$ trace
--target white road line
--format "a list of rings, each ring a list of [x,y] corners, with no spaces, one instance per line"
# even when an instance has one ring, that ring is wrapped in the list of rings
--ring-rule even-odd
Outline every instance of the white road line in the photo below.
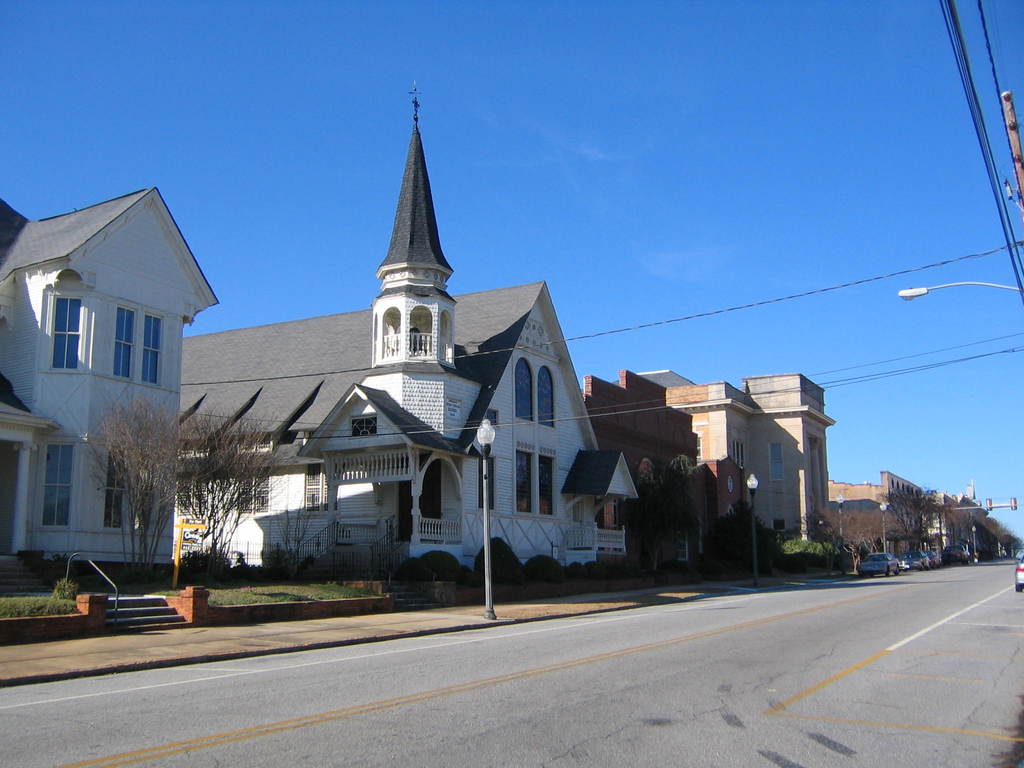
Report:
[[[931,631],[945,624],[975,608],[1009,591],[1010,587],[1006,587],[987,597],[948,616],[884,649],[889,652],[896,650]]]
[[[456,646],[570,629],[579,629],[597,624],[609,623],[629,619],[628,615],[619,616],[597,615],[583,622],[567,623],[501,633],[476,634],[468,637],[462,632],[450,636],[459,638],[406,648],[376,648],[370,652],[341,658],[321,659],[305,662],[254,669],[246,669],[202,677],[103,691],[37,700],[0,706],[0,711],[16,709],[45,704],[61,703],[103,696],[126,694],[149,690],[193,684],[242,676],[283,671],[327,664],[338,664],[391,655],[446,648]],[[746,601],[749,597],[720,600],[715,604],[732,603]],[[675,608],[671,612],[698,609],[699,603]],[[396,641],[422,639],[395,637]],[[639,612],[631,611],[634,616]],[[213,665],[218,662],[206,662]]]
[[[1003,627],[1024,629],[1024,624],[989,623],[975,622],[953,622],[959,626],[969,626],[992,627]]]

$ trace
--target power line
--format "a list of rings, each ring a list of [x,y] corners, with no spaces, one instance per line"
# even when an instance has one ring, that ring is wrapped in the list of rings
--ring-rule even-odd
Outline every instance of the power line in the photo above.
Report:
[[[953,346],[940,348],[923,352],[886,359],[877,361],[810,373],[809,376],[815,376],[824,375],[894,362],[925,356],[941,352],[950,351],[1006,339],[1022,336],[1024,332],[975,341]]]
[[[550,340],[547,345],[572,342],[645,329],[730,313],[739,311],[832,292],[965,261],[986,257],[1005,249],[1001,246],[981,252],[969,254],[879,275],[797,293],[704,312],[613,329]],[[365,366],[353,368],[246,378],[189,382],[182,382],[181,386],[208,386],[224,384],[257,383],[303,378],[321,377],[346,373],[359,373],[375,370]],[[508,352],[525,347],[517,345],[492,350],[454,355],[458,359]],[[471,342],[479,345],[485,340]]]
[[[1010,348],[921,365],[849,377],[818,384],[824,389],[833,389],[854,384],[873,382],[887,378],[930,370],[1004,354],[1011,354],[1024,351],[1024,347],[1012,347]],[[586,415],[557,417],[550,420],[550,424],[596,419],[613,416],[629,415],[659,411],[679,411],[677,405],[669,405],[658,399],[636,401],[629,406],[640,406],[646,403],[659,403],[655,405],[640,407],[631,407],[597,413],[590,411]],[[410,436],[420,434],[435,434],[442,431],[431,427],[426,429],[412,429],[389,432],[379,432],[374,436]],[[773,395],[799,392],[801,388],[797,386],[776,389],[757,393],[761,395]],[[360,439],[350,434],[332,432],[320,436],[321,438],[344,439]],[[243,421],[278,425],[281,420],[250,417],[244,417]],[[315,428],[319,423],[297,421],[291,426],[305,426]],[[496,428],[503,428],[515,425],[517,421],[495,423]],[[226,419],[233,417],[210,414],[204,414],[208,417]],[[463,431],[467,426],[457,428],[459,432]],[[617,406],[604,406],[610,409]]]

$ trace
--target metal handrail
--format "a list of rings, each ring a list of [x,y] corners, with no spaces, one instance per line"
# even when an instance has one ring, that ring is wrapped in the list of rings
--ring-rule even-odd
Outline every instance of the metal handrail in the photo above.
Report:
[[[82,558],[83,561],[89,563],[97,573],[109,583],[114,590],[114,600],[113,623],[116,626],[118,622],[118,613],[119,591],[117,585],[90,559],[86,558]],[[65,579],[70,579],[70,572],[72,563],[75,559],[80,557],[80,553],[75,552],[69,557],[67,565]]]

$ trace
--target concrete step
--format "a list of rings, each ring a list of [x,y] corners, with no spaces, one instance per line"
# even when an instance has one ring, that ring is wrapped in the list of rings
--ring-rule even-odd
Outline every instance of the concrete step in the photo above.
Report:
[[[185,619],[166,604],[164,598],[157,596],[127,596],[118,598],[116,616],[114,609],[114,602],[112,594],[108,599],[107,626],[122,631],[160,629],[187,626]]]

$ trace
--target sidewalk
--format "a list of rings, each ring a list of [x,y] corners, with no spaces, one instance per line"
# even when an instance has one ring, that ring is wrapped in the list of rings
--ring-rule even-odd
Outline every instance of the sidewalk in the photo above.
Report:
[[[499,622],[483,619],[481,606],[461,606],[420,611],[231,626],[177,628],[14,645],[0,648],[0,687],[187,664],[307,650],[495,626],[504,623],[515,623],[686,601],[716,595],[752,591],[749,580],[656,588],[619,593],[576,595],[570,597],[495,605]],[[763,578],[761,590],[798,588],[821,579],[805,578]]]

